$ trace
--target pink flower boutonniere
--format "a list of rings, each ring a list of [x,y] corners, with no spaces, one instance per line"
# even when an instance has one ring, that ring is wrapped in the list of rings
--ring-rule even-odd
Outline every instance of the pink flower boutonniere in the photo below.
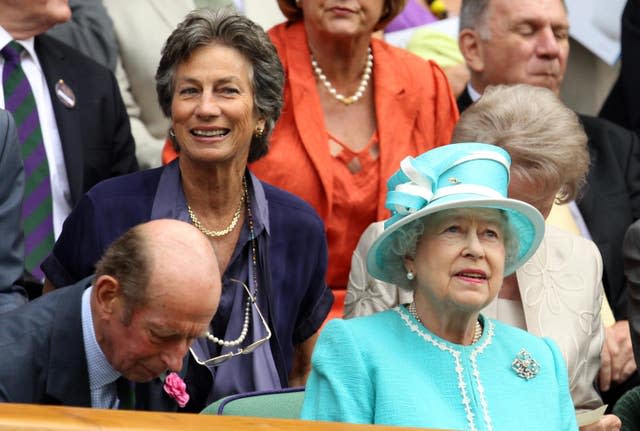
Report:
[[[186,390],[186,384],[178,374],[174,372],[170,372],[165,378],[163,387],[166,393],[171,397],[176,400],[177,404],[182,408],[186,405],[189,400],[189,395]]]

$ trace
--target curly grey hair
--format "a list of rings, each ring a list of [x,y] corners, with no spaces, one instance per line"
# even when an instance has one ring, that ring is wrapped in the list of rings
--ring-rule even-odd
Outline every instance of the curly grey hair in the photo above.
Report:
[[[159,103],[165,115],[170,118],[175,82],[175,74],[178,65],[186,60],[199,48],[213,43],[217,43],[233,48],[242,54],[252,66],[250,73],[255,107],[260,116],[265,119],[265,128],[263,134],[253,136],[249,153],[248,162],[256,161],[267,153],[269,137],[281,112],[283,101],[282,94],[284,82],[284,72],[276,50],[268,36],[261,27],[249,19],[229,9],[221,9],[216,12],[209,9],[198,9],[188,14],[167,39],[161,51],[161,58],[156,74],[156,90]],[[180,144],[172,138],[177,152]]]

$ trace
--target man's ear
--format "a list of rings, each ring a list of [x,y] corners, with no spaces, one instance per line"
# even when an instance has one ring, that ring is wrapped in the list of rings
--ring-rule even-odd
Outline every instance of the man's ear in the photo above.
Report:
[[[101,316],[104,316],[113,314],[117,305],[120,301],[121,295],[121,289],[118,281],[113,277],[106,275],[101,275],[96,281],[93,286],[96,308],[94,312]]]
[[[482,73],[485,67],[484,63],[483,42],[479,34],[475,31],[471,29],[463,29],[458,36],[458,42],[459,48],[471,73]]]

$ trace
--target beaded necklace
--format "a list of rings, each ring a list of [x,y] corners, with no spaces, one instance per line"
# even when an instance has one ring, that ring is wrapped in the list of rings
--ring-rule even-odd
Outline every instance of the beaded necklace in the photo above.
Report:
[[[358,88],[354,94],[350,96],[345,96],[337,92],[337,90],[331,83],[313,55],[311,52],[311,63],[315,74],[320,81],[333,97],[345,105],[350,105],[358,101],[364,94],[370,80],[373,64],[373,57],[371,48],[369,46],[367,54],[367,59]]]
[[[253,278],[255,289],[253,293],[254,300],[257,300],[257,290],[258,286],[257,273],[256,240],[253,223],[253,218],[251,208],[251,204],[246,178],[243,178],[244,200],[246,200],[247,219],[250,233],[251,258],[253,269]],[[227,347],[231,347],[239,345],[245,340],[250,323],[251,297],[247,296],[247,299],[245,305],[243,326],[239,337],[234,340],[229,341],[216,337],[211,331],[207,331],[205,335],[207,339],[221,346]]]
[[[479,340],[482,335],[483,328],[479,320],[476,320],[474,331],[474,335],[471,344],[475,343]],[[424,326],[424,324],[419,316],[418,316],[416,308],[415,302],[414,300],[407,308],[410,313]]]

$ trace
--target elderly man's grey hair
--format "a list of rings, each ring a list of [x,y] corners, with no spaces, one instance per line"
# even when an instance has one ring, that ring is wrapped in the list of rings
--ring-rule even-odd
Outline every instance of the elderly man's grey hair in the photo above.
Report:
[[[476,31],[483,39],[488,40],[491,36],[488,24],[488,13],[489,5],[491,0],[463,0],[460,11],[459,22],[459,31],[466,29],[470,29]],[[563,6],[567,11],[565,0],[561,0]],[[508,0],[512,2],[517,0]]]

